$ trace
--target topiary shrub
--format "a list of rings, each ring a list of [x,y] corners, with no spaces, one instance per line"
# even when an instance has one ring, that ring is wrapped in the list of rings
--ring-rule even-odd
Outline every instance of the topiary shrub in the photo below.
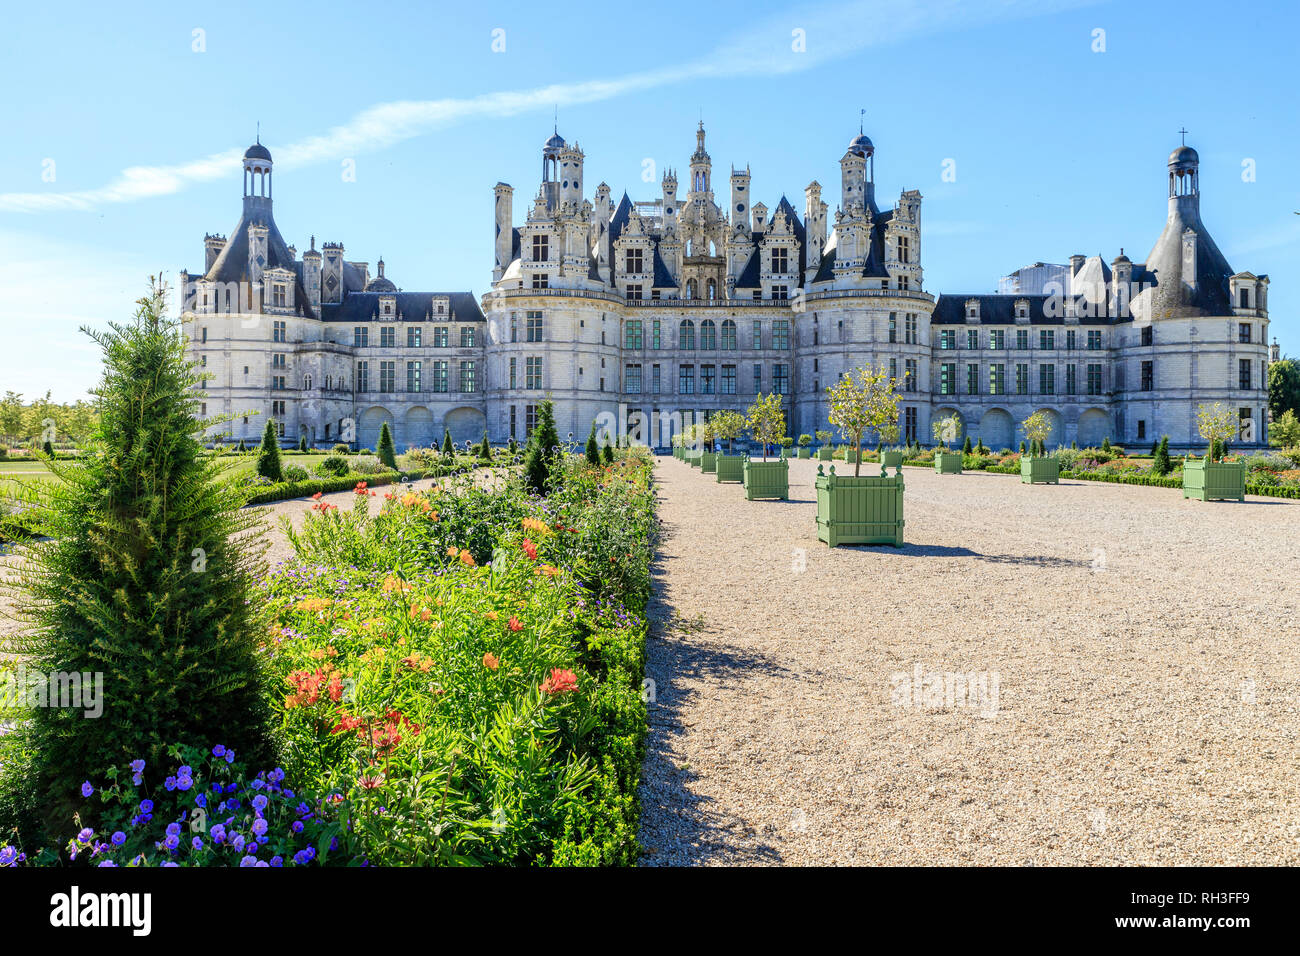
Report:
[[[282,478],[282,462],[280,452],[279,443],[274,420],[268,419],[264,431],[262,441],[259,447],[256,468],[257,474],[274,482],[280,482]]]
[[[530,437],[524,456],[524,477],[529,488],[538,494],[545,494],[548,479],[552,462],[559,449],[559,438],[554,421],[553,402],[545,399],[538,408],[537,423]]]
[[[304,467],[294,464],[285,465],[282,473],[284,482],[290,482],[303,481],[309,479],[309,473]]]
[[[349,465],[347,458],[340,455],[329,455],[316,465],[315,472],[322,477],[341,476],[348,473]]]
[[[444,437],[442,445],[442,453],[444,457],[449,459],[454,458],[455,453],[454,446],[450,435],[449,430],[444,430]]]
[[[258,513],[242,509],[244,494],[224,478],[220,461],[205,454],[193,396],[204,376],[186,357],[187,338],[177,323],[166,317],[165,288],[159,283],[141,300],[134,321],[89,334],[103,352],[103,376],[95,392],[101,414],[84,455],[74,464],[56,467],[61,481],[42,483],[30,506],[47,537],[26,548],[23,568],[6,582],[23,626],[4,648],[24,656],[33,673],[102,675],[101,715],[87,720],[87,706],[27,709],[13,732],[3,737],[3,799],[6,815],[32,810],[26,821],[0,820],[0,833],[15,822],[61,827],[77,807],[83,781],[103,788],[107,769],[135,760],[162,766],[171,745],[202,745],[218,731],[229,745],[255,762],[269,756],[257,584],[265,570]],[[31,828],[22,836],[36,842]]]
[[[308,452],[308,445],[306,435],[303,433],[300,437],[298,448],[299,452],[304,454]]]
[[[339,443],[334,445],[331,451],[332,455],[346,455],[350,454],[351,450],[349,446],[343,443]]]
[[[595,465],[599,465],[601,461],[600,451],[597,444],[595,423],[593,422],[585,447],[585,456],[588,463]]]
[[[389,423],[385,420],[381,425],[377,446],[377,458],[390,469],[396,470],[397,466],[395,449]]]
[[[613,463],[614,459],[614,452],[607,439],[601,450],[601,460],[603,464],[608,465]]]

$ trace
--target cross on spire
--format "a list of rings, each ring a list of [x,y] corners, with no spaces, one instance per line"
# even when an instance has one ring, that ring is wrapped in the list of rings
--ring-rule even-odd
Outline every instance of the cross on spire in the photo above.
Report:
[[[1184,128],[1180,128],[1179,132],[1182,140],[1182,145],[1185,146],[1185,136],[1188,131]]]
[[[860,135],[864,135],[864,125],[865,107],[860,110]]]
[[[261,120],[257,121],[256,134],[256,141],[260,146],[260,121]]]

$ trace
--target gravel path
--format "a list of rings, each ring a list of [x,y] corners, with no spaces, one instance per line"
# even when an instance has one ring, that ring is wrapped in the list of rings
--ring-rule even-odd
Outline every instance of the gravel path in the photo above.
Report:
[[[723,484],[668,456],[657,467],[665,535],[658,566],[647,674],[656,683],[642,791],[644,864],[1295,864],[1300,861],[1299,630],[1300,502],[1249,496],[1245,504],[1183,501],[1180,491],[1067,480],[1059,486],[1022,486],[1017,477],[977,473],[951,477],[906,467],[906,547],[826,547],[815,538],[815,461],[791,461],[790,502],[745,501],[739,485]],[[909,701],[905,692],[950,673],[975,674],[985,692]]]

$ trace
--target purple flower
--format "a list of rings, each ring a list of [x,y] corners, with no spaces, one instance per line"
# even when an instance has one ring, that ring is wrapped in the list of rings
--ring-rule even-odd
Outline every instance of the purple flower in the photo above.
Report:
[[[18,852],[16,848],[8,846],[0,847],[0,867],[6,867],[15,865],[18,856]]]
[[[176,784],[177,788],[182,791],[188,791],[193,785],[193,779],[187,776],[185,777],[181,777],[177,779]]]
[[[260,848],[258,843],[254,842],[249,842],[245,847],[245,852],[249,854],[256,854]]]
[[[268,831],[269,827],[266,820],[259,818],[253,822],[251,829],[254,835],[259,838],[264,837]]]
[[[192,768],[187,765],[183,765],[177,769],[177,777],[191,777],[193,773]]]
[[[175,836],[179,835],[181,829],[179,823],[174,822],[167,825],[165,831],[168,836]]]
[[[154,807],[153,801],[146,799],[140,802],[139,807],[142,814],[152,814]]]
[[[111,839],[113,846],[120,846],[126,841],[126,836],[124,832],[120,831],[117,831],[112,834]]]
[[[196,851],[204,849],[204,844],[202,838],[198,836],[194,836],[191,842],[192,848]]]
[[[201,792],[196,795],[195,800],[196,807],[206,808],[208,803],[206,795]]]
[[[296,834],[300,834],[303,832],[304,826],[301,821],[295,821],[292,825],[292,831]]]
[[[145,760],[138,759],[131,762],[130,767],[134,774],[141,774],[146,766]]]
[[[245,838],[240,834],[236,833],[231,840],[231,846],[237,851],[242,851],[245,843]]]
[[[228,750],[225,755],[225,759],[228,764],[233,764],[235,757],[235,752],[232,750]]]
[[[269,866],[278,868],[283,866],[283,858],[277,855],[273,857],[270,861]]]
[[[132,775],[132,781],[133,785],[138,787],[142,784],[143,780],[142,774],[137,774]]]
[[[245,855],[241,860],[239,864],[240,867],[249,867],[256,866],[257,860],[252,856]]]
[[[93,838],[94,832],[91,828],[83,828],[79,833],[77,838],[80,843],[89,843],[92,838]]]
[[[175,789],[177,785],[177,780],[173,775],[166,778],[164,785],[166,790],[171,791]]]
[[[95,788],[88,780],[81,785],[81,793],[84,798],[89,798],[94,794]]]
[[[212,755],[219,758],[224,756],[226,752],[225,746],[219,744],[212,748]]]
[[[163,861],[159,866],[165,868],[170,868],[179,867],[179,863],[172,861]]]
[[[265,809],[269,802],[267,797],[259,794],[252,800],[252,805],[256,810],[260,811]]]
[[[170,850],[174,850],[178,848],[179,844],[179,837],[175,835],[168,835],[164,841],[164,845]]]
[[[211,829],[210,834],[215,843],[224,843],[226,836],[226,832],[225,827],[221,824],[216,824]]]
[[[111,860],[105,860],[97,865],[101,868],[109,867],[114,868],[118,866],[116,863]]]

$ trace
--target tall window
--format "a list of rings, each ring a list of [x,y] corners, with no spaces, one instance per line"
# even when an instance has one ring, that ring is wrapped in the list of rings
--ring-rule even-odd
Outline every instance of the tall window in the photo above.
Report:
[[[914,406],[905,407],[903,417],[905,438],[910,441],[914,441],[917,439],[918,419],[917,410]]]
[[[700,366],[700,390],[701,394],[716,394],[716,367],[711,364],[705,364]]]
[[[907,313],[905,319],[905,344],[917,344],[918,340],[918,316],[914,313]]]
[[[1153,361],[1148,360],[1141,363],[1141,391],[1152,391],[1154,383]]]
[[[417,393],[421,391],[421,370],[422,363],[419,361],[408,361],[406,364],[407,382],[407,391]]]
[[[945,329],[940,331],[940,338],[939,345],[941,350],[951,350],[956,348],[956,330],[949,329]]]
[[[631,364],[626,366],[624,379],[625,381],[625,393],[638,394],[642,392],[642,367],[638,364]]]
[[[542,312],[538,311],[530,311],[526,313],[526,341],[532,343],[543,341],[543,321]]]
[[[1005,364],[1001,363],[990,364],[989,373],[989,395],[1002,395],[1006,393],[1005,372]]]
[[[354,347],[368,347],[368,327],[362,326],[354,327]]]
[[[529,389],[542,389],[542,357],[538,356],[528,356],[525,361],[525,387]]]
[[[380,348],[391,348],[395,347],[396,340],[395,327],[381,327],[381,331]]]
[[[1016,363],[1016,394],[1021,395],[1029,394],[1029,367],[1027,363]]]
[[[369,392],[368,362],[364,361],[358,361],[356,368],[357,391],[362,392]]]
[[[790,389],[789,374],[789,366],[782,363],[778,363],[773,366],[773,392],[777,394],[788,394]]]
[[[1096,396],[1102,394],[1102,367],[1100,363],[1091,363],[1087,365],[1086,374],[1086,384],[1087,394],[1091,396]]]
[[[1140,341],[1142,346],[1148,346],[1153,344],[1153,327],[1148,325],[1141,328],[1140,333]]]
[[[1016,332],[1016,350],[1029,350],[1029,334],[1027,329],[1018,329]]]
[[[549,275],[545,273],[534,273],[532,276],[531,287],[534,289],[549,289]]]
[[[380,380],[379,391],[384,392],[393,392],[395,389],[395,361],[380,361]]]
[[[1077,366],[1069,363],[1066,367],[1066,395],[1077,395]]]
[[[752,324],[752,343],[751,348],[757,350],[762,348],[762,329],[761,320],[755,319]]]
[[[624,327],[624,348],[632,350],[640,350],[643,346],[642,320],[626,320]]]
[[[736,394],[736,384],[737,378],[735,365],[723,365],[721,369],[721,384],[720,393],[730,395]]]
[[[286,308],[286,288],[284,284],[276,282],[273,286],[273,307]]]
[[[513,312],[510,315],[510,327],[509,339],[511,343],[518,343],[518,324],[517,313]]]
[[[772,249],[772,273],[783,274],[789,272],[789,252],[787,248],[783,247],[777,247]]]
[[[1005,334],[1006,330],[1002,329],[992,329],[989,333],[989,348],[995,350],[1002,350],[1006,348],[1006,341]]]
[[[449,390],[449,371],[448,362],[443,360],[433,362],[433,376],[432,391],[436,393],[447,393]]]
[[[678,348],[686,350],[693,350],[695,347],[695,330],[693,322],[687,319],[683,319],[679,326],[679,333]]]
[[[1055,364],[1044,364],[1039,366],[1040,377],[1039,388],[1040,394],[1049,395],[1055,394]]]
[[[422,326],[415,325],[413,326],[407,326],[407,347],[412,348],[417,348],[422,346]]]
[[[549,260],[549,240],[547,235],[541,234],[535,234],[532,238],[532,260],[535,262],[543,262]]]
[[[1054,329],[1040,329],[1040,350],[1053,350],[1055,346],[1054,343]]]
[[[967,349],[972,350],[977,350],[979,347],[979,338],[978,329],[967,329]]]
[[[661,321],[655,318],[652,322],[652,342],[651,347],[656,350],[662,348],[661,339]]]
[[[762,393],[762,365],[756,362],[753,366],[753,377],[752,377],[754,393]]]
[[[537,405],[525,405],[525,437],[530,436],[536,426],[537,414]]]
[[[914,392],[918,391],[918,372],[917,361],[913,359],[905,359],[905,379],[904,390],[908,392]]]
[[[737,332],[735,320],[730,319],[724,319],[721,324],[721,350],[737,350]]]
[[[979,365],[975,363],[967,364],[967,393],[973,395],[980,394],[980,386]]]
[[[789,320],[783,319],[778,319],[773,321],[772,326],[772,348],[780,350],[787,350],[789,346],[790,335],[789,330]]]
[[[638,274],[643,273],[643,250],[640,248],[628,248],[625,254],[625,273]]]
[[[1252,375],[1252,361],[1249,359],[1239,359],[1239,387],[1242,391],[1251,389]]]
[[[897,241],[898,255],[899,262],[905,264],[910,263],[910,239],[906,236],[899,236]]]
[[[694,365],[681,365],[679,368],[679,394],[694,394]]]
[[[658,364],[653,364],[651,370],[651,392],[657,394],[661,393],[661,366]]]
[[[1251,343],[1251,323],[1239,323],[1239,342],[1244,344],[1245,343]]]
[[[1102,332],[1099,330],[1089,330],[1087,334],[1087,350],[1102,350]]]
[[[283,321],[273,321],[273,341],[281,343],[286,342],[286,323]]]
[[[274,368],[283,369],[286,367],[286,357],[284,353],[273,353],[273,360],[272,364]]]
[[[892,312],[889,314],[888,329],[888,341],[891,343],[897,343],[897,313]]]
[[[476,388],[476,363],[472,360],[462,360],[460,363],[460,392],[465,393],[475,392]]]
[[[475,329],[471,326],[462,326],[460,332],[460,348],[473,348],[475,345]]]
[[[446,326],[434,327],[433,344],[434,348],[445,348],[449,347],[449,330]]]
[[[956,379],[956,363],[942,363],[940,366],[940,395],[953,395],[956,391],[955,385]]]
[[[716,350],[717,346],[716,325],[712,319],[706,319],[701,322],[700,330],[699,347],[703,350]]]
[[[509,387],[514,390],[517,386],[517,358],[512,356],[509,360]]]

